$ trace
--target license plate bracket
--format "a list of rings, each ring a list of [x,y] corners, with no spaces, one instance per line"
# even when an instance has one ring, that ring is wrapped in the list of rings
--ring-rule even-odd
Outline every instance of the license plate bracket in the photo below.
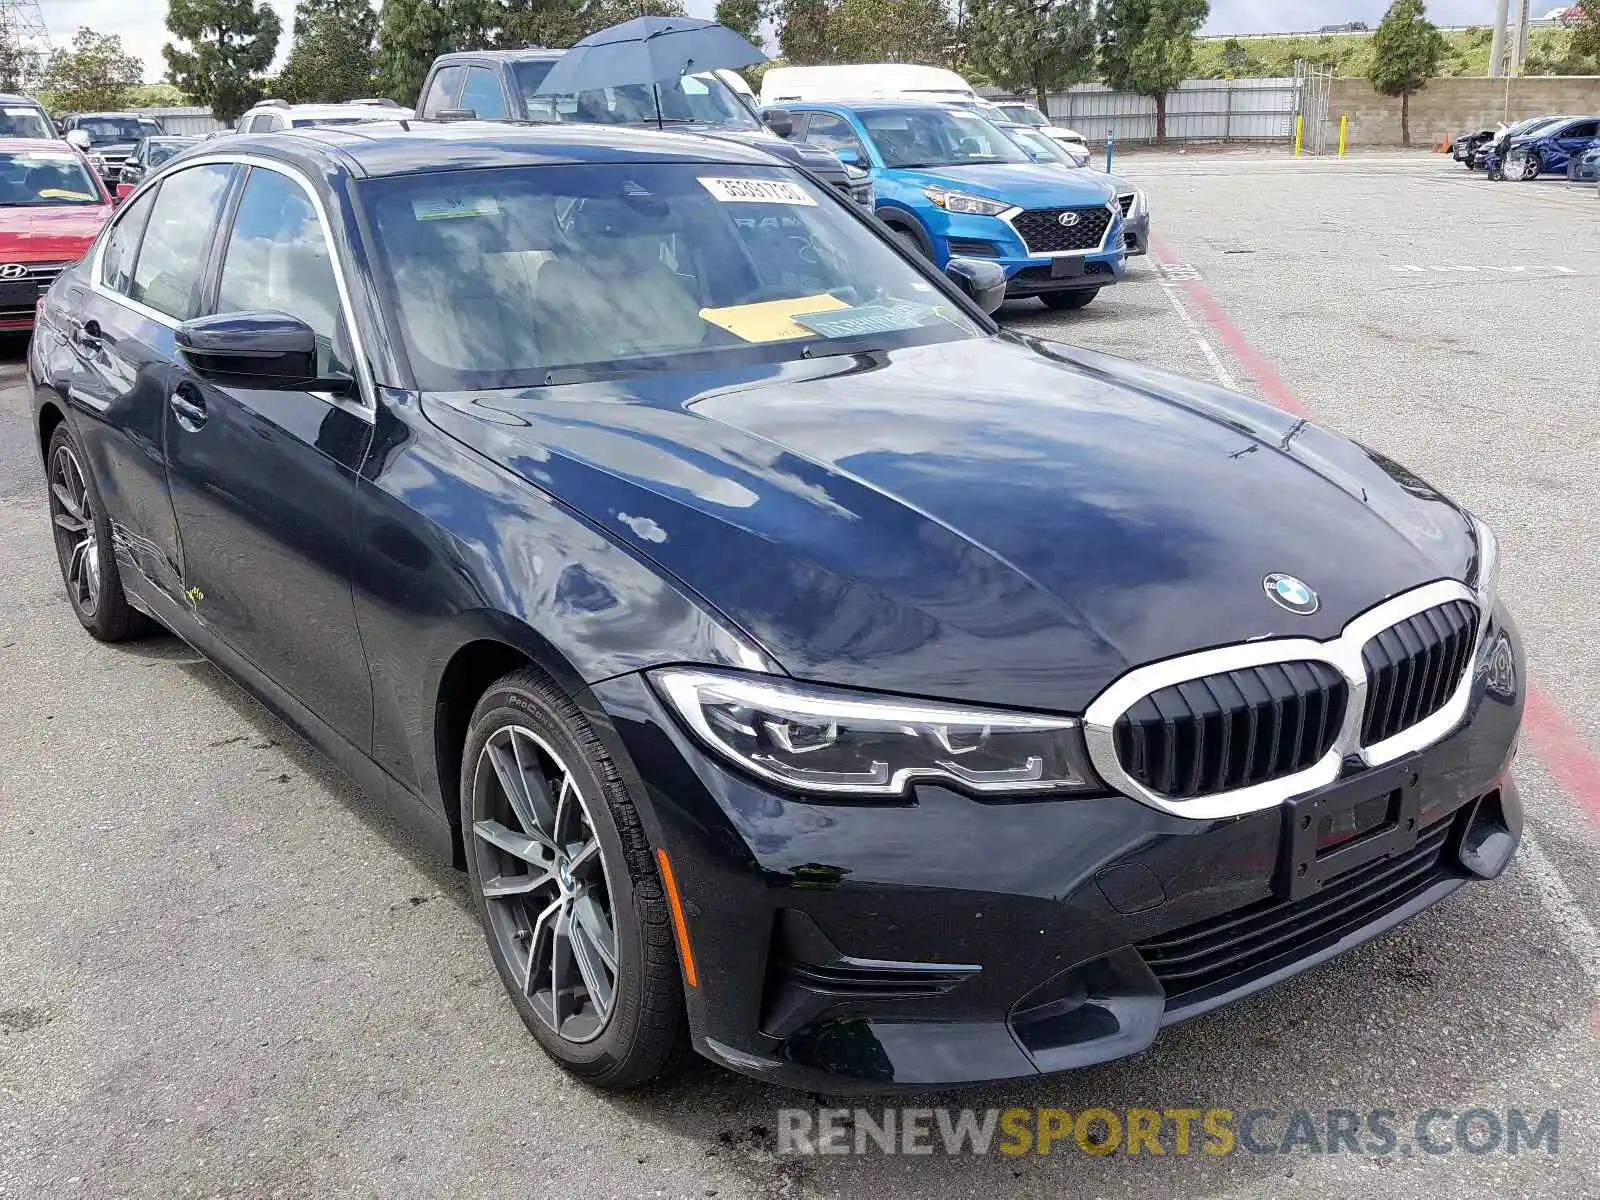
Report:
[[[1288,802],[1283,809],[1283,835],[1274,892],[1292,902],[1314,894],[1333,878],[1374,861],[1407,853],[1416,846],[1422,795],[1410,764],[1393,764]]]
[[[1051,275],[1054,279],[1082,277],[1085,272],[1084,260],[1080,257],[1058,257],[1052,260]]]

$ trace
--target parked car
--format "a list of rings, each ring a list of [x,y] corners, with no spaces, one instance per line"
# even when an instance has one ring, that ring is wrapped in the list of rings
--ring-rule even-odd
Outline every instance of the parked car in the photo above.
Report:
[[[761,106],[769,109],[800,101],[852,101],[873,98],[900,98],[921,101],[975,103],[980,99],[967,80],[954,71],[936,67],[899,63],[861,64],[782,67],[771,67],[761,76]]]
[[[1504,137],[1487,152],[1479,152],[1491,173],[1519,181],[1531,181],[1546,173],[1564,173],[1573,153],[1581,153],[1600,141],[1600,116],[1570,116],[1552,119],[1522,132]]]
[[[198,137],[176,136],[145,137],[137,145],[133,153],[124,162],[118,174],[117,185],[118,189],[137,184],[154,168],[187,148],[200,144],[205,139]]]
[[[1491,129],[1483,129],[1465,132],[1457,136],[1452,143],[1451,154],[1454,160],[1461,163],[1470,170],[1476,168],[1478,153],[1483,146],[1493,143],[1509,127],[1503,122]]]
[[[60,142],[34,138],[0,138],[0,333],[25,332],[33,327],[37,302],[57,276],[71,263],[80,259],[94,241],[112,212],[112,200],[82,152]]]
[[[1567,177],[1574,182],[1594,182],[1600,179],[1600,144],[1570,158]]]
[[[25,95],[10,93],[0,93],[0,139],[55,139],[60,136],[46,110],[35,100]]]
[[[1521,643],[1497,591],[1496,541],[1481,522],[1387,458],[1239,394],[1091,351],[1003,333],[985,314],[1001,291],[995,264],[957,259],[943,275],[808,174],[735,142],[617,128],[421,122],[224,139],[161,170],[46,296],[27,366],[54,541],[71,610],[91,635],[115,642],[161,621],[266,702],[461,868],[509,1001],[541,1045],[568,1070],[599,1087],[635,1085],[682,1061],[684,1046],[763,1081],[827,1091],[1033,1078],[1143,1050],[1164,1026],[1256,992],[1393,927],[1469,882],[1502,874],[1519,841],[1523,813],[1510,771],[1523,704]],[[1287,1002],[1316,1038],[1316,999]]]
[[[235,132],[265,133],[298,128],[325,127],[386,122],[412,118],[413,111],[392,102],[354,101],[342,104],[293,104],[277,99],[267,99],[240,115],[234,127]]]
[[[1107,180],[1038,164],[996,126],[976,115],[948,105],[888,100],[855,103],[799,103],[790,108],[795,137],[828,149],[847,162],[868,167],[876,190],[878,218],[909,246],[942,267],[953,257],[981,257],[1005,268],[1011,297],[1037,296],[1049,307],[1061,310],[1082,308],[1125,274],[1124,223],[1114,186]]]
[[[417,105],[418,115],[428,119],[501,119],[659,127],[729,139],[757,147],[812,171],[870,212],[873,205],[872,183],[864,172],[847,170],[833,154],[784,140],[793,128],[786,111],[775,111],[763,122],[740,92],[730,87],[719,72],[694,73],[652,88],[634,85],[563,95],[538,94],[538,88],[565,50],[537,48],[524,50],[477,51],[446,54],[434,60]]]
[[[1070,150],[1080,166],[1088,164],[1089,150],[1085,139],[1077,131],[1053,124],[1050,119],[1034,105],[1020,101],[998,101],[997,105],[1007,122],[1031,127]]]
[[[1052,163],[1068,170],[1085,171],[1092,177],[1109,182],[1116,189],[1116,197],[1124,218],[1123,240],[1128,256],[1144,255],[1149,248],[1149,204],[1144,191],[1120,176],[1091,169],[1082,164],[1066,145],[1048,136],[1036,126],[1010,123],[997,126],[1035,162]]]
[[[76,114],[65,120],[63,133],[67,140],[87,155],[93,167],[108,187],[115,187],[122,164],[143,137],[162,135],[165,131],[158,120],[130,112],[98,112]]]

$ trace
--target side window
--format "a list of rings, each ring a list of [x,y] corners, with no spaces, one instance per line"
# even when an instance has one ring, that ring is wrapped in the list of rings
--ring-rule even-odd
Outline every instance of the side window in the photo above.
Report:
[[[460,66],[447,66],[438,70],[427,89],[418,116],[434,116],[439,110],[455,107],[455,97],[460,88],[466,69]]]
[[[128,294],[132,279],[132,272],[139,244],[158,192],[152,190],[120,212],[107,233],[102,259],[100,280],[105,287],[122,294]]]
[[[203,268],[203,253],[233,169],[229,164],[213,164],[187,169],[167,177],[159,190],[147,224],[127,294],[131,298],[181,321],[192,315],[196,285]]]
[[[236,122],[235,128],[235,132],[242,133],[249,131],[253,118],[251,112],[247,112],[240,116]]]
[[[483,67],[471,67],[467,72],[465,85],[458,107],[473,109],[478,117],[488,119],[500,119],[506,116],[500,85],[494,73]]]
[[[1600,122],[1592,121],[1585,121],[1574,125],[1568,129],[1564,136],[1569,138],[1588,139],[1597,137],[1597,129],[1600,129]]]
[[[272,132],[282,127],[282,123],[277,113],[271,112],[267,112],[256,115],[252,124],[251,132]]]
[[[861,141],[854,129],[846,120],[834,114],[814,112],[809,115],[803,141],[837,153],[842,150],[855,152],[859,165],[865,167],[870,164]]]
[[[317,335],[320,373],[349,372],[350,352],[346,350],[341,307],[330,250],[312,201],[294,180],[274,170],[251,168],[224,251],[216,311],[277,310],[304,320]]]

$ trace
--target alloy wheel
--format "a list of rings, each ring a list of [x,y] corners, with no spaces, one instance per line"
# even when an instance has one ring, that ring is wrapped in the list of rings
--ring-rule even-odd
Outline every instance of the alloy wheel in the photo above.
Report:
[[[609,874],[590,809],[577,778],[544,739],[527,727],[509,724],[489,736],[474,773],[472,815],[482,892],[492,937],[521,980],[521,991],[541,1022],[563,1039],[577,1043],[592,1041],[603,1031],[614,1009],[618,988],[618,943]]]
[[[99,606],[101,587],[101,550],[92,499],[81,463],[69,445],[60,445],[52,457],[49,478],[51,513],[57,549],[70,599],[84,616],[93,618]]]

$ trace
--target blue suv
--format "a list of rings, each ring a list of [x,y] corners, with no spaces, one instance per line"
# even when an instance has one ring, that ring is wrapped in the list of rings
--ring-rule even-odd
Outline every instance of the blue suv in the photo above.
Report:
[[[787,106],[794,125],[792,137],[835,152],[844,162],[869,168],[876,190],[876,215],[900,237],[943,268],[952,257],[989,259],[1006,270],[1008,298],[1037,296],[1053,309],[1081,309],[1103,288],[1123,278],[1126,263],[1122,212],[1113,185],[1084,173],[1081,177],[1035,162],[997,127],[974,113],[945,105],[874,99],[855,103],[798,103]]]

